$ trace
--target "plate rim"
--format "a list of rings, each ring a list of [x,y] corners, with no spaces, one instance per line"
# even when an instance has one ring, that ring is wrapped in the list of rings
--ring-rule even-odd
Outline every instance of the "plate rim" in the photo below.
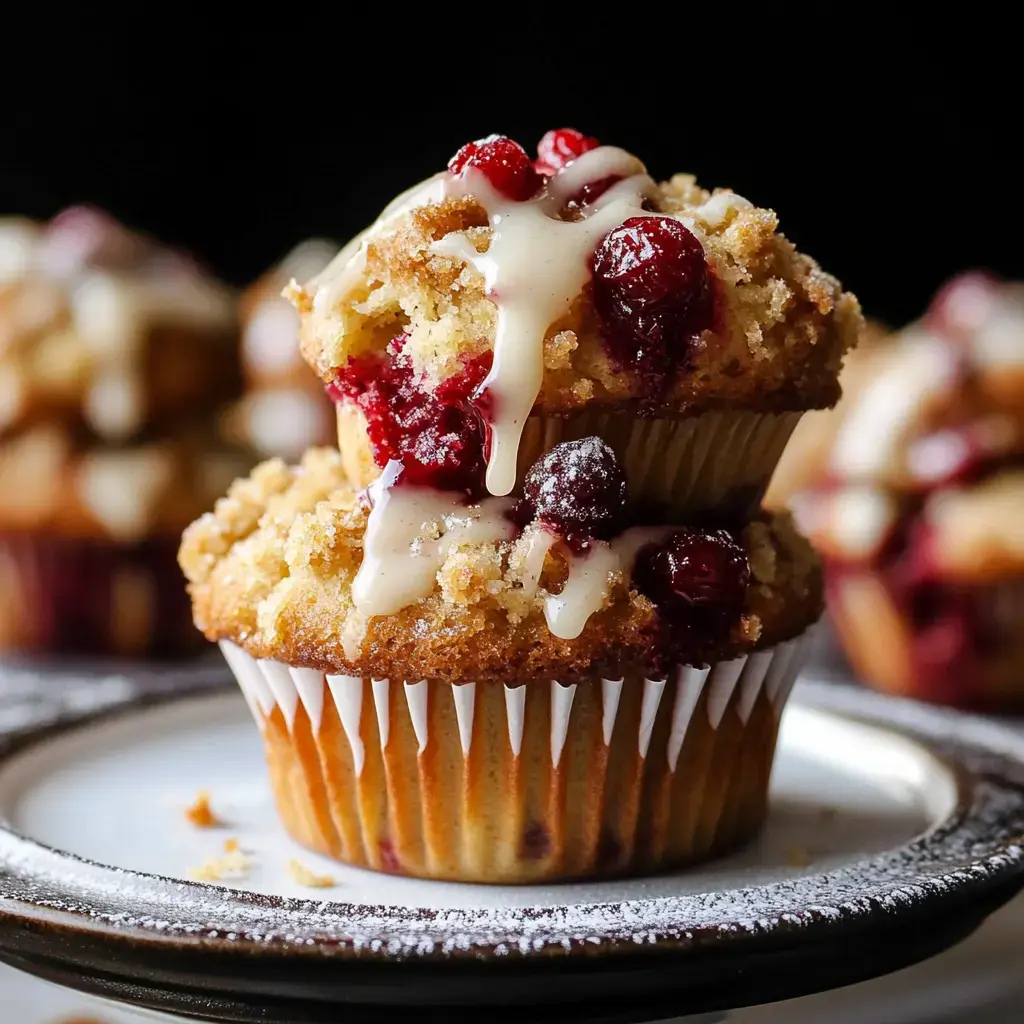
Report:
[[[904,884],[880,896],[862,895],[833,908],[824,904],[753,921],[724,921],[711,925],[685,927],[687,905],[707,893],[578,905],[618,916],[641,904],[657,904],[679,923],[664,930],[646,929],[641,942],[636,934],[586,935],[555,941],[541,937],[527,941],[512,934],[489,941],[454,935],[447,941],[423,932],[416,943],[393,944],[393,934],[362,942],[340,934],[270,935],[248,930],[231,919],[209,914],[205,926],[120,924],[82,906],[60,908],[27,897],[15,884],[28,878],[30,885],[41,882],[39,871],[11,869],[13,864],[32,857],[73,867],[85,881],[118,879],[164,892],[172,887],[189,909],[210,912],[215,901],[221,908],[254,908],[261,914],[299,917],[314,912],[352,921],[370,912],[384,922],[426,923],[452,911],[279,897],[112,867],[48,847],[0,822],[0,945],[5,945],[4,934],[22,925],[91,934],[112,945],[154,945],[158,948],[219,950],[234,956],[326,957],[335,963],[354,958],[363,962],[496,960],[543,960],[614,955],[695,952],[738,945],[745,947],[839,935],[864,926],[879,912],[901,916],[1001,891],[1018,879],[1024,883],[1024,848],[1019,841],[1001,840],[987,855],[926,879],[909,872]],[[1024,739],[984,719],[804,679],[796,699],[810,707],[895,733],[922,746],[951,770],[956,787],[956,804],[948,816],[911,841],[856,863],[899,867],[894,861],[927,862],[927,853],[966,825],[982,778],[965,764],[964,747],[973,747],[986,764],[983,775],[998,774],[996,761],[1009,761],[1019,770],[1012,819],[1018,826],[1017,839],[1024,837]],[[0,739],[0,764],[48,738],[157,707],[229,692],[230,686],[197,685],[175,690],[142,690],[109,707],[68,715]],[[792,885],[785,881],[722,891],[716,895],[762,894]],[[515,919],[543,923],[557,908],[515,908]],[[798,878],[819,878],[826,888],[843,881],[849,867]],[[955,719],[957,738],[950,733]]]

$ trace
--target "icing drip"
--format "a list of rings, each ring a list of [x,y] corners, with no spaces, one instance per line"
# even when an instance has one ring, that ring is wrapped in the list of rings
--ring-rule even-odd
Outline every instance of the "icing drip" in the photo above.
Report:
[[[543,375],[543,341],[549,327],[568,312],[590,277],[589,258],[602,237],[630,217],[648,215],[641,203],[656,187],[638,159],[616,147],[601,147],[587,152],[550,180],[536,198],[522,203],[495,192],[484,175],[471,167],[460,177],[449,176],[445,183],[446,195],[472,194],[488,214],[493,235],[487,252],[478,253],[465,235],[452,234],[432,244],[433,252],[456,257],[473,266],[484,278],[486,290],[497,306],[497,322],[492,369],[478,392],[489,396],[489,447],[486,484],[491,494],[508,495],[515,486],[519,445],[522,431],[539,393]],[[573,221],[559,219],[568,201],[587,184],[611,177],[623,178],[591,203],[580,208],[581,219]]]
[[[570,573],[560,594],[546,594],[544,610],[546,620],[551,633],[561,639],[573,640],[581,634],[591,615],[600,610],[606,599],[612,577],[617,574],[630,574],[637,551],[646,544],[659,542],[672,532],[672,528],[653,528],[641,527],[628,530],[611,542],[594,541],[587,552],[579,555],[565,551]]]
[[[369,490],[372,507],[365,534],[363,560],[352,586],[353,602],[357,610],[367,616],[392,614],[428,596],[434,588],[437,574],[452,548],[461,543],[492,543],[512,538],[515,528],[507,516],[511,503],[504,499],[487,499],[479,505],[466,505],[464,495],[408,486],[394,486],[402,470],[401,463],[391,461]]]

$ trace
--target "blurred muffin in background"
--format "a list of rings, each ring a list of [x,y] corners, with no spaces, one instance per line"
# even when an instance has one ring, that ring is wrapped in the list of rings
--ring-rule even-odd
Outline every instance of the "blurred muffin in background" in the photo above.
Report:
[[[322,239],[310,239],[299,244],[277,265],[250,286],[241,299],[242,360],[246,391],[242,399],[231,411],[228,422],[229,431],[264,456],[279,456],[295,461],[309,447],[331,442],[335,429],[334,409],[321,383],[302,358],[299,349],[299,319],[293,305],[280,294],[293,279],[302,284],[323,270],[338,251],[338,245]]]
[[[100,211],[76,206],[43,225],[19,218],[0,219],[0,649],[169,657],[198,649],[175,561],[179,531],[251,460],[217,434],[218,410],[241,393],[236,296],[185,257],[127,229]]]
[[[890,331],[877,322],[868,321],[858,345],[846,353],[840,377],[842,396],[834,408],[806,412],[798,423],[775,470],[763,503],[774,512],[789,507],[793,497],[820,483],[826,472],[829,455],[845,411],[871,377],[874,355],[891,337]]]
[[[967,274],[951,281],[938,295],[924,318],[871,355],[864,384],[847,402],[828,459],[826,480],[794,501],[800,524],[825,557],[830,610],[849,659],[870,682],[893,693],[964,706],[1003,708],[1024,705],[1024,285],[1003,284],[984,274]]]

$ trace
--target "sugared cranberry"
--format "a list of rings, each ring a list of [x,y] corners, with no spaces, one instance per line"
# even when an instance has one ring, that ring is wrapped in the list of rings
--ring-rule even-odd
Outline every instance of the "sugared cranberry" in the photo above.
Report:
[[[947,282],[939,291],[932,301],[926,317],[928,325],[938,332],[953,338],[969,338],[980,328],[991,312],[999,290],[999,280],[993,275],[983,271],[972,271],[958,276]]]
[[[713,323],[713,296],[711,274],[700,241],[675,218],[653,216],[631,218],[607,234],[596,248],[592,263],[594,304],[602,320],[605,343],[614,362],[638,374],[646,397],[654,398],[662,393],[688,358],[694,340]]]
[[[597,436],[558,444],[532,466],[525,478],[521,520],[534,518],[551,527],[576,550],[586,548],[591,540],[611,537],[621,528],[627,500],[627,482],[613,450]]]
[[[571,127],[547,131],[538,144],[538,158],[534,165],[538,172],[545,175],[552,175],[567,166],[586,152],[596,148],[600,145],[596,138],[586,136]]]
[[[489,352],[468,363],[462,371],[432,390],[424,388],[422,379],[414,373],[410,358],[402,350],[406,339],[402,335],[392,343],[390,361],[367,355],[350,360],[328,391],[335,400],[351,400],[363,411],[375,461],[381,468],[393,459],[404,463],[403,482],[478,496],[482,491],[485,468],[484,433],[480,418],[469,400],[489,370],[491,359]]]
[[[525,151],[518,143],[505,136],[493,135],[486,138],[468,143],[449,161],[448,170],[455,175],[461,174],[468,168],[474,168],[483,174],[494,189],[506,197],[518,201],[529,200],[539,189],[543,181]]]
[[[638,589],[669,615],[686,614],[695,609],[714,609],[730,615],[738,615],[744,601],[750,574],[746,553],[727,531],[684,528],[674,532],[663,544],[647,546],[639,552],[634,569],[634,581]]]

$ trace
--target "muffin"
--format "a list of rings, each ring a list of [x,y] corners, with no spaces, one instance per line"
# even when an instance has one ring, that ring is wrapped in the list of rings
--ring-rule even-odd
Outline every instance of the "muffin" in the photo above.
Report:
[[[795,497],[817,485],[826,475],[829,455],[845,411],[871,378],[874,355],[878,348],[888,342],[893,334],[877,322],[868,322],[859,345],[847,354],[840,375],[843,399],[831,408],[809,412],[801,418],[787,444],[772,476],[764,501],[765,506],[772,509],[787,509]]]
[[[335,413],[322,385],[299,355],[299,320],[293,307],[280,293],[293,277],[304,281],[322,270],[338,251],[337,244],[313,238],[298,245],[279,263],[243,293],[240,304],[242,366],[246,389],[244,396],[230,414],[228,430],[264,457],[279,456],[289,460],[298,459],[307,448],[330,443],[335,433]]]
[[[800,521],[824,556],[831,611],[848,657],[867,680],[888,692],[963,706],[1003,708],[1024,704],[1024,365],[1024,286],[1001,283],[986,275],[969,273],[952,281],[939,294],[927,315],[870,358],[869,380],[846,409],[828,460],[828,477],[796,502]]]
[[[762,512],[758,504],[779,452],[802,410],[835,401],[839,363],[863,325],[855,299],[775,232],[775,216],[728,192],[706,193],[685,175],[658,186],[635,157],[564,128],[544,136],[535,162],[510,139],[494,136],[463,147],[445,171],[401,196],[318,277],[287,289],[300,314],[303,351],[339,404],[340,450],[314,449],[296,466],[266,462],[185,533],[180,553],[198,627],[221,644],[259,723],[280,813],[289,833],[307,846],[352,864],[424,877],[484,882],[526,882],[661,870],[724,852],[753,835],[763,819],[778,719],[823,600],[819,564],[786,515]]]
[[[185,258],[131,232],[97,211],[74,207],[44,225],[18,219],[0,220],[0,605],[0,650],[167,656],[196,651],[202,643],[191,627],[188,602],[182,598],[175,557],[181,530],[249,463],[216,435],[217,408],[240,392],[234,296]]]

